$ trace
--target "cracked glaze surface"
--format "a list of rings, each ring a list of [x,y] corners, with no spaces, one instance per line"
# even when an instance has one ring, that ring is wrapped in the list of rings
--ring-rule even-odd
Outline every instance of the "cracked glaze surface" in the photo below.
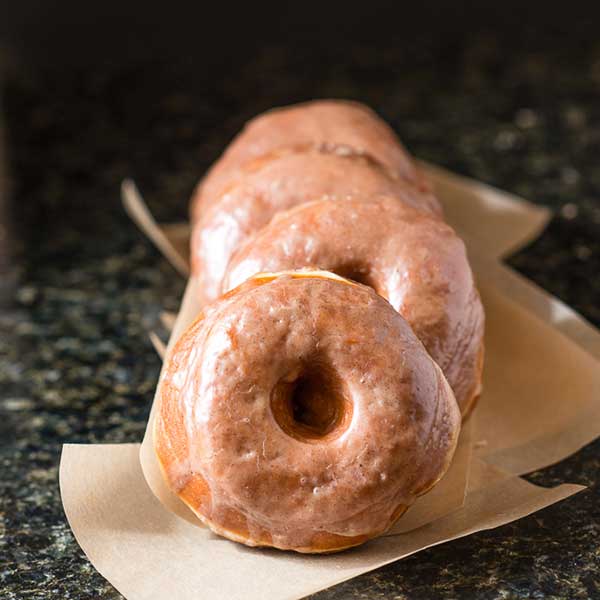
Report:
[[[449,226],[437,218],[407,206],[390,197],[378,197],[366,202],[360,199],[312,202],[280,214],[234,254],[226,275],[223,292],[234,287],[255,273],[308,267],[328,270],[371,286],[403,315],[447,377],[463,413],[467,414],[480,392],[483,348],[484,314],[462,241]]]
[[[329,148],[347,148],[359,153],[367,154],[388,169],[390,173],[427,191],[428,185],[390,127],[373,111],[363,104],[345,100],[319,100],[270,110],[250,120],[199,184],[192,200],[192,220],[205,211],[225,189],[242,174],[246,163],[282,148],[311,145]]]
[[[199,279],[203,304],[218,298],[223,277],[232,254],[246,239],[266,225],[278,213],[308,201],[352,197],[368,199],[375,194],[383,193],[395,196],[400,201],[441,216],[440,204],[433,194],[410,185],[404,180],[395,176],[381,164],[369,157],[347,148],[327,149],[311,147],[289,148],[277,151],[247,163],[236,179],[201,213],[197,215],[191,244],[192,270]]]
[[[201,518],[218,533],[251,545],[268,545],[307,552],[331,551],[355,545],[388,529],[410,504],[439,480],[450,463],[460,427],[460,415],[453,395],[441,372],[401,316],[370,288],[338,279],[291,274],[260,281],[251,280],[214,305],[182,335],[166,365],[159,392],[159,410],[155,424],[155,449],[170,485]],[[319,380],[328,390],[321,400],[304,409],[322,412],[325,402],[338,402],[339,417],[330,430],[310,436],[302,425],[288,417],[287,425],[297,430],[294,436],[280,426],[287,406],[276,405],[279,386],[298,382],[303,377]]]

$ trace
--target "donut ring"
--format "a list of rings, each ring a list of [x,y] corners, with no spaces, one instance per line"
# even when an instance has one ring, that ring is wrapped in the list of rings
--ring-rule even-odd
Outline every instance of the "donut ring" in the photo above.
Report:
[[[222,290],[230,289],[257,272],[310,268],[324,269],[371,286],[402,314],[446,376],[464,416],[470,412],[480,394],[483,357],[484,312],[467,258],[464,243],[444,221],[400,203],[394,198],[382,196],[365,201],[356,198],[308,203],[279,214],[273,221],[238,249],[230,262]]]
[[[219,160],[215,163],[195,190],[191,204],[192,222],[205,212],[214,201],[222,195],[224,189],[236,181],[243,173],[244,166],[249,162],[283,148],[299,148],[311,146],[318,148],[351,150],[357,153],[366,154],[386,168],[393,177],[401,178],[422,190],[429,190],[428,184],[391,128],[371,109],[357,102],[337,100],[318,100],[270,110],[250,120],[230,144]]]
[[[179,340],[167,360],[159,385],[157,414],[154,426],[154,448],[168,485],[206,525],[220,535],[251,546],[270,546],[302,552],[332,552],[355,546],[387,530],[415,499],[433,486],[445,474],[454,453],[460,427],[460,415],[451,390],[442,373],[400,315],[373,290],[326,273],[263,274],[249,280],[204,311]]]
[[[327,152],[309,148],[298,151],[284,150],[246,164],[243,176],[225,190],[195,222],[191,241],[192,271],[199,279],[199,287],[202,294],[201,303],[205,304],[219,297],[222,279],[232,254],[243,241],[267,224],[276,213],[291,208],[308,200],[342,198],[353,196],[367,198],[379,193],[394,195],[400,200],[415,207],[441,216],[441,207],[435,197],[406,184],[404,180],[392,177],[385,168],[367,157],[350,151]]]

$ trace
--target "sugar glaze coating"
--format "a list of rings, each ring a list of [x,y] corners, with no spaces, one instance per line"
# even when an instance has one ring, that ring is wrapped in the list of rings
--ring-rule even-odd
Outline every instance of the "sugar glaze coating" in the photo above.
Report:
[[[159,385],[154,433],[155,450],[168,484],[208,526],[221,535],[249,545],[264,545],[304,552],[331,552],[356,545],[387,530],[417,497],[432,487],[444,474],[452,458],[460,427],[460,414],[449,384],[402,317],[372,289],[319,272],[256,276],[205,309],[197,321],[182,335],[167,359]]]
[[[429,190],[428,184],[392,130],[376,113],[366,106],[357,102],[341,100],[317,100],[270,110],[250,120],[229,145],[219,160],[214,164],[195,190],[191,204],[192,222],[207,210],[210,205],[224,193],[225,188],[233,185],[244,172],[244,168],[247,163],[281,149],[312,147],[345,150],[367,155],[387,169],[392,176],[400,178],[422,190]]]
[[[395,196],[399,201],[441,217],[441,208],[435,196],[407,184],[403,179],[391,176],[386,168],[366,156],[346,149],[329,151],[319,150],[310,147],[301,149],[284,149],[247,163],[244,168],[244,176],[238,179],[198,217],[195,223],[191,245],[193,273],[199,278],[203,304],[216,299],[220,293],[223,276],[232,254],[243,241],[266,225],[277,213],[309,201],[352,197],[361,198],[366,201],[374,195],[381,193]]]
[[[444,373],[453,389],[462,413],[467,416],[480,394],[483,353],[484,312],[467,258],[464,244],[448,224],[437,218],[399,202],[394,198],[382,196],[366,201],[356,198],[308,203],[278,214],[274,220],[238,249],[229,265],[222,291],[232,288],[257,272],[307,268],[324,269],[369,285],[390,302],[406,319]]]

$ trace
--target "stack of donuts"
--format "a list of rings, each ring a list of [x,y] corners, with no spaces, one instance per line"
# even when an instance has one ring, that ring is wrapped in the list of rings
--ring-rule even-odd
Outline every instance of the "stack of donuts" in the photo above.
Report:
[[[200,183],[192,199],[192,269],[203,309],[195,322],[184,332],[167,357],[159,385],[154,430],[154,448],[167,485],[213,532],[245,544],[314,553],[331,552],[355,546],[387,531],[416,499],[440,481],[452,461],[462,421],[474,407],[481,390],[484,313],[462,241],[443,218],[442,210],[427,181],[386,123],[362,104],[343,101],[316,101],[270,111],[250,121]]]

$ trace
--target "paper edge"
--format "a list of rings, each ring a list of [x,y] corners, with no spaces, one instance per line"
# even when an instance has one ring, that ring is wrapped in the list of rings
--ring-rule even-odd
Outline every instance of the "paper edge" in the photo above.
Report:
[[[63,500],[63,491],[65,488],[65,465],[68,458],[68,453],[71,448],[81,446],[106,445],[131,446],[133,451],[139,444],[135,443],[111,444],[93,444],[71,443],[66,443],[61,446],[58,473],[59,494],[61,501],[61,506],[65,517],[69,526],[70,531],[79,547],[92,567],[120,594],[125,598],[126,597],[123,591],[112,582],[96,564],[85,548],[82,542],[81,531],[77,532],[75,527],[73,526],[70,514]]]
[[[519,196],[478,180],[456,173],[438,165],[417,159],[417,163],[433,183],[439,178],[445,178],[450,185],[463,186],[471,189],[475,192],[493,194],[525,211],[529,212],[533,222],[513,239],[489,254],[496,258],[501,259],[517,252],[539,237],[552,219],[553,213],[548,207],[537,205]],[[481,238],[470,235],[478,242],[478,246],[485,247],[487,243]]]
[[[166,345],[159,337],[154,331],[150,331],[148,335],[152,345],[159,357],[163,360],[166,352]]]
[[[192,309],[194,296],[197,296],[197,289],[198,279],[192,276],[188,279],[176,318],[166,346],[164,350],[163,362],[153,397],[143,438],[140,445],[139,454],[139,460],[144,478],[151,492],[167,511],[169,510],[178,516],[200,527],[205,527],[193,512],[169,487],[164,480],[159,463],[154,450],[154,434],[153,425],[156,413],[156,400],[158,395],[160,382],[165,366],[164,358],[167,357],[182,333],[197,316]]]
[[[121,185],[121,197],[123,206],[130,218],[178,272],[184,277],[188,277],[190,273],[189,263],[177,250],[166,235],[161,227],[156,221],[142,197],[136,185],[132,179],[124,179]]]
[[[561,335],[567,338],[596,360],[600,361],[600,331],[577,311],[533,281],[506,263],[479,255],[473,255],[470,259],[471,264],[476,266],[477,273],[484,273],[484,277],[478,276],[479,279],[493,279],[494,285],[502,295],[522,308],[534,317],[557,331]],[[565,317],[560,320],[546,320],[539,315],[541,304],[550,299],[560,310]]]

